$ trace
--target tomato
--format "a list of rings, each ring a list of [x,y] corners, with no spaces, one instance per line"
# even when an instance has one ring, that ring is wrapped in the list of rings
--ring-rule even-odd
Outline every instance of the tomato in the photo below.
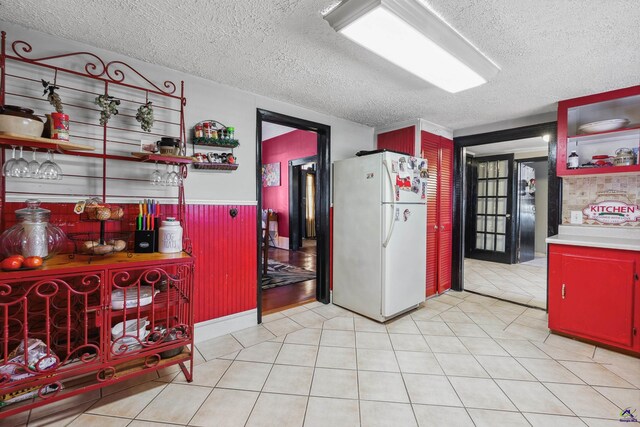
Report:
[[[19,260],[21,263],[24,262],[24,256],[18,254],[16,255],[12,255],[9,257],[7,258],[12,258],[19,259]]]
[[[42,258],[38,256],[33,256],[25,259],[23,265],[27,268],[36,268],[42,266],[43,262]]]
[[[18,270],[22,266],[22,262],[17,258],[11,257],[5,259],[0,263],[0,267],[4,270]]]

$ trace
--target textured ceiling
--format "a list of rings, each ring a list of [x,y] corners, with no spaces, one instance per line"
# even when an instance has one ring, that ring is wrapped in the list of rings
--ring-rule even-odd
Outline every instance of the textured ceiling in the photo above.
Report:
[[[457,129],[553,111],[557,100],[638,84],[640,79],[640,8],[635,0],[422,0],[501,67],[501,72],[489,84],[456,94],[449,94],[414,77],[335,33],[323,19],[321,12],[336,4],[337,0],[142,0],[0,0],[1,19],[47,33],[78,41],[172,68],[256,93],[369,125],[383,125],[411,118],[422,118],[453,129]]]

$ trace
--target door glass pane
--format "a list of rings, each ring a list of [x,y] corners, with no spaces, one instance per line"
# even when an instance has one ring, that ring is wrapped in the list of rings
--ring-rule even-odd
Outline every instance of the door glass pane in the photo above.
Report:
[[[499,252],[505,252],[505,236],[503,235],[497,235],[496,238],[496,243],[495,250]]]
[[[490,199],[487,199],[487,209],[486,213],[491,214],[495,214],[495,204],[496,200],[492,198],[488,198]]]
[[[501,216],[498,216],[496,219],[496,232],[501,233],[506,233],[506,218]]]
[[[485,249],[488,250],[493,251],[494,249],[494,236],[496,235],[491,234],[487,234]]]
[[[507,196],[507,179],[501,179],[499,180],[498,181],[498,186],[497,195],[500,196]]]
[[[488,163],[487,170],[487,176],[488,178],[492,178],[496,177],[496,170],[497,166],[495,161],[490,161],[492,162],[486,162]]]
[[[500,160],[498,163],[498,176],[501,177],[508,177],[508,160]]]
[[[479,162],[478,165],[478,177],[481,178],[486,178],[486,172],[487,166],[486,162]]]
[[[506,215],[507,211],[507,209],[506,198],[498,198],[497,201],[497,214],[502,215]],[[495,213],[493,212],[488,212],[491,213]]]
[[[487,227],[486,231],[491,232],[495,232],[495,217],[487,217]]]
[[[483,233],[477,233],[476,236],[476,248],[479,249],[484,249],[484,238],[485,234]]]
[[[485,213],[485,200],[487,199],[482,198],[478,198],[477,203],[477,214],[478,212],[480,214]]]
[[[478,196],[485,196],[486,194],[486,181],[482,180],[480,181],[478,181]]]
[[[495,196],[496,194],[496,180],[491,179],[486,181],[487,183],[487,195],[491,196]]]
[[[484,231],[485,220],[485,216],[480,215],[480,216],[477,217],[477,221],[476,230],[479,231]]]

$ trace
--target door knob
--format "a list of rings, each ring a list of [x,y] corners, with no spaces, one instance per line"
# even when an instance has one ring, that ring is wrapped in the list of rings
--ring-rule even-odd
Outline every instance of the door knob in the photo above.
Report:
[[[434,230],[438,230],[438,226],[436,225],[434,225]]]
[[[511,218],[511,214],[506,214],[505,218],[506,216],[506,219],[510,219]]]

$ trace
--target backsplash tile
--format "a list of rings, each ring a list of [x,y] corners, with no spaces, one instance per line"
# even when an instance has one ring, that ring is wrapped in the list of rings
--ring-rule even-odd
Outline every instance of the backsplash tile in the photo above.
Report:
[[[623,195],[617,196],[620,201],[636,205],[640,203],[640,174],[634,174],[632,175],[615,175],[588,177],[567,177],[563,178],[562,223],[563,224],[570,224],[570,211],[575,210],[583,210],[589,203],[596,203],[603,200],[602,198],[598,199],[599,193],[608,192],[624,193]],[[611,227],[640,227],[640,221],[631,222],[618,225],[612,224],[602,224],[594,220],[589,220],[583,216],[584,225],[589,225]]]

